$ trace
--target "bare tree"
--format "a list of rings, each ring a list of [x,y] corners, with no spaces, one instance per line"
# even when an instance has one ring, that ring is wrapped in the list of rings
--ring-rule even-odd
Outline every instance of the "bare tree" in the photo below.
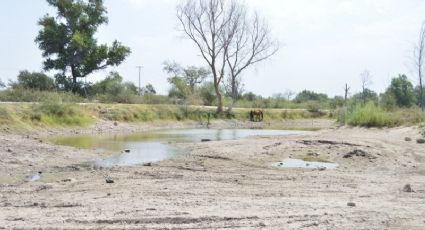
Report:
[[[226,54],[229,44],[233,37],[233,34],[225,34],[225,28],[230,27],[236,27],[230,24],[237,22],[233,18],[238,5],[235,0],[230,1],[226,0],[187,0],[186,2],[177,6],[177,16],[181,24],[182,29],[187,36],[195,43],[200,52],[203,59],[207,62],[212,74],[218,104],[217,109],[217,113],[223,113],[223,99],[220,90],[220,85],[224,77],[226,64]]]
[[[368,87],[372,84],[370,72],[367,70],[365,70],[365,71],[361,73],[361,80],[362,94],[363,104],[366,104],[366,95]]]
[[[229,69],[229,76],[231,85],[232,93],[231,92],[232,101],[228,108],[228,112],[232,112],[231,111],[238,98],[238,85],[240,85],[241,77],[241,73],[250,66],[265,60],[274,55],[278,50],[278,43],[271,38],[271,33],[265,20],[260,18],[256,12],[251,17],[248,15],[246,7],[243,5],[237,5],[238,8],[235,11],[235,16],[231,18],[233,22],[228,24],[225,28],[224,38],[230,37],[232,38],[228,47],[227,52],[225,52],[226,61]]]
[[[414,61],[415,67],[417,71],[418,76],[419,88],[419,104],[422,110],[424,110],[424,105],[423,78],[423,73],[425,54],[425,22],[424,22],[421,27],[418,43],[415,45],[414,54]]]
[[[285,98],[286,99],[289,101],[291,100],[292,96],[294,96],[296,93],[293,91],[289,89],[288,89],[284,92]]]
[[[244,85],[242,81],[241,77],[237,77],[234,79],[228,76],[224,82],[224,88],[227,96],[229,96],[233,99],[231,100],[238,100],[240,95],[244,92]]]
[[[348,97],[350,89],[352,88],[347,85],[349,84],[345,84],[344,93],[345,91],[344,100],[344,104],[346,107],[347,103]]]

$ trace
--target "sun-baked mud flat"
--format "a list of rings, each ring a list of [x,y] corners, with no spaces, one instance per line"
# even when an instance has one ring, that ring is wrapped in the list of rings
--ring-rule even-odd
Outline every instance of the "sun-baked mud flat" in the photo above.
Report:
[[[108,155],[98,150],[86,150],[52,145],[30,135],[0,133],[0,228],[105,229],[295,229],[422,229],[425,224],[425,146],[416,143],[414,139],[419,138],[419,128],[374,129],[340,128],[299,135],[276,137],[256,137],[232,141],[216,141],[201,143],[180,143],[179,146],[187,149],[190,153],[173,159],[145,165],[96,170],[77,164]],[[277,167],[272,164],[289,158],[339,163],[338,168],[330,170],[304,169],[293,169]],[[28,183],[23,176],[38,170],[43,170],[42,180]],[[402,191],[406,184],[410,184],[413,192]],[[115,183],[105,183],[108,176]],[[405,141],[405,137],[410,137],[414,141]]]

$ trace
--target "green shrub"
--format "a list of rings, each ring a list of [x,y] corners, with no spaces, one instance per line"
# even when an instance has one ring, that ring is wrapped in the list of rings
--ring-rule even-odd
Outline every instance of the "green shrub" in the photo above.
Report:
[[[356,105],[351,112],[345,114],[345,120],[347,124],[355,126],[374,127],[391,127],[397,125],[397,121],[392,114],[386,111],[380,107],[375,105],[374,103],[369,103],[364,106]]]
[[[47,125],[60,126],[85,126],[89,124],[91,120],[88,116],[82,113],[78,107],[72,104],[59,102],[60,101],[46,101],[39,104],[34,105],[31,111],[30,118],[33,122],[39,122]]]
[[[20,88],[16,88],[14,89],[9,89],[0,91],[0,101],[9,102],[40,102],[54,100],[59,100],[65,102],[85,102],[87,100],[77,95],[73,94],[69,92],[52,92],[35,90],[31,90]]]

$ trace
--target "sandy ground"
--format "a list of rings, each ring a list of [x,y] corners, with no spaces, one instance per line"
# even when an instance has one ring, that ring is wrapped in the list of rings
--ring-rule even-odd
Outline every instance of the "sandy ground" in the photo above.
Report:
[[[115,132],[148,130],[159,126],[124,124],[115,125],[105,122],[88,129],[74,130],[47,130],[29,133],[13,134],[6,130],[0,133],[0,229],[161,229],[425,229],[425,145],[416,144],[415,139],[420,137],[418,128],[373,129],[345,128],[329,129],[308,134],[277,137],[255,137],[242,140],[230,141],[178,144],[188,149],[190,153],[181,157],[145,166],[118,168],[96,171],[77,165],[82,162],[111,154],[95,150],[84,150],[52,145],[41,140],[43,136],[90,132]],[[274,167],[272,163],[290,158],[313,157],[338,163],[339,167],[335,170],[289,169]],[[37,171],[44,171],[42,181],[28,182],[27,177]],[[409,183],[415,192],[404,192],[403,187]],[[116,182],[108,185],[104,179],[109,176]],[[196,124],[180,124],[172,127],[196,126]],[[357,153],[361,153],[344,158],[347,153]],[[245,124],[231,124],[239,128]],[[405,137],[411,137],[413,141],[405,141]],[[356,206],[348,206],[349,201]],[[215,127],[225,126],[219,123]]]

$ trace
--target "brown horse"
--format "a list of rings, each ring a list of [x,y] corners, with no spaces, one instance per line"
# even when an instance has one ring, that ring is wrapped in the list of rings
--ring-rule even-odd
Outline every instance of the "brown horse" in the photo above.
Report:
[[[250,121],[255,122],[259,122],[263,121],[263,111],[261,110],[251,110],[249,114],[250,118]]]

